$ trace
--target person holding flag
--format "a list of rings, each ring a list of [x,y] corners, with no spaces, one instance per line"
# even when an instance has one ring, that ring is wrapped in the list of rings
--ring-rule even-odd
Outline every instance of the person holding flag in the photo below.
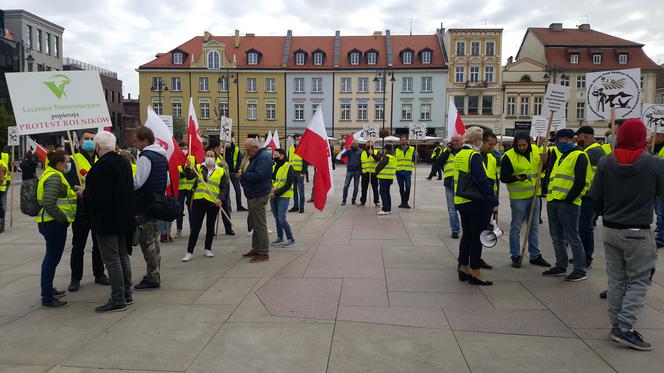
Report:
[[[301,138],[300,134],[294,134],[294,144],[289,148],[288,158],[292,166],[295,173],[295,188],[293,202],[294,200],[294,205],[288,212],[295,212],[304,213],[305,193],[304,183],[306,174],[307,173],[308,163],[304,161],[296,151],[299,146]],[[326,148],[328,147],[326,139]]]
[[[326,203],[327,197],[333,193],[332,159],[327,134],[323,117],[322,108],[319,107],[310,121],[295,152],[307,164],[311,164],[316,170],[313,189],[314,195],[314,207],[320,211],[324,210]]]
[[[186,207],[188,219],[191,227],[191,205],[194,181],[187,179],[187,173],[192,171],[190,169],[196,165],[196,158],[188,153],[188,146],[186,142],[180,142],[179,145],[183,154],[189,161],[183,165],[178,166],[179,185],[178,190],[178,202],[182,211]],[[183,214],[176,218],[176,238],[182,237],[183,221]]]

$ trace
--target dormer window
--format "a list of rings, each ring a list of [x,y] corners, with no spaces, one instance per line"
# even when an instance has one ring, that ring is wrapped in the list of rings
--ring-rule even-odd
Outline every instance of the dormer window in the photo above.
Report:
[[[367,52],[366,53],[367,64],[371,65],[375,65],[377,62],[377,54],[378,54],[375,50],[371,50]]]
[[[421,55],[421,60],[422,64],[430,64],[431,62],[431,56],[433,54],[429,51],[423,51]]]
[[[593,54],[592,56],[593,64],[601,64],[602,62],[602,55],[600,54]]]
[[[409,49],[408,49],[401,52],[401,62],[404,64],[412,64],[413,55],[413,51]]]
[[[356,51],[350,53],[350,64],[353,65],[358,65],[360,62],[360,53]]]
[[[627,64],[628,59],[628,55],[626,54],[619,54],[618,56],[618,60],[619,64]]]
[[[574,64],[578,64],[579,62],[579,54],[573,53],[575,54],[570,54],[570,63]]]
[[[181,52],[174,52],[173,55],[173,64],[183,64],[183,53]]]
[[[312,56],[313,56],[313,64],[318,66],[323,65],[324,61],[324,58],[325,54],[321,51],[315,51]]]
[[[207,61],[207,65],[208,69],[220,69],[220,56],[219,52],[213,50],[213,51],[208,52]]]
[[[305,64],[306,56],[307,55],[303,52],[297,52],[295,55],[295,59],[296,65],[297,65],[301,66]]]
[[[257,65],[258,63],[258,53],[256,52],[249,52],[248,55],[248,64],[251,65]]]

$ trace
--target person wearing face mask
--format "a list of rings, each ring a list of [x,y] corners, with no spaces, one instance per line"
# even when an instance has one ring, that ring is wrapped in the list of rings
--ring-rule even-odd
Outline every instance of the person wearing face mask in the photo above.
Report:
[[[358,140],[353,138],[351,145],[348,149],[344,149],[341,153],[340,158],[347,157],[347,162],[346,166],[347,170],[343,188],[342,201],[341,205],[345,206],[347,201],[348,191],[351,181],[353,182],[353,192],[351,201],[352,205],[356,205],[356,203],[362,169],[362,151],[359,149]]]
[[[229,186],[229,176],[225,169],[217,164],[217,155],[211,146],[208,146],[205,156],[205,162],[198,166],[200,175],[203,177],[207,186],[197,178],[194,182],[194,188],[193,201],[191,211],[191,230],[186,254],[182,259],[183,262],[188,262],[193,258],[193,254],[204,219],[206,220],[206,233],[204,247],[204,256],[209,258],[214,257],[212,250],[212,242],[214,238],[215,226],[220,207],[228,192]]]
[[[83,205],[83,201],[79,198],[76,218],[72,225],[72,245],[70,262],[71,270],[71,280],[68,289],[71,293],[78,290],[83,276],[84,258],[85,249],[89,234],[92,233],[92,266],[95,283],[103,285],[110,285],[109,279],[104,272],[104,267],[95,235],[90,226],[86,210]],[[71,157],[74,159],[71,170],[64,175],[72,187],[80,186],[84,188],[86,177],[92,166],[98,160],[95,151],[94,133],[87,131],[79,137],[79,151]],[[84,184],[79,186],[79,174]]]
[[[444,151],[443,151],[439,162],[443,165],[444,183],[445,196],[451,231],[451,238],[458,239],[460,230],[461,230],[458,213],[454,205],[454,187],[453,183],[454,169],[454,158],[463,144],[463,139],[460,135],[456,134],[451,137],[450,142]]]
[[[409,202],[410,193],[412,178],[412,174],[415,166],[415,162],[417,155],[415,152],[415,148],[408,144],[408,140],[406,136],[401,136],[399,146],[395,151],[395,155],[397,160],[397,166],[396,177],[401,199],[401,204],[397,207],[402,208],[410,209]]]
[[[391,196],[390,192],[391,186],[396,178],[396,173],[397,161],[391,144],[386,144],[383,148],[383,154],[378,163],[375,170],[376,176],[379,182],[379,190],[381,201],[381,210],[377,212],[377,215],[389,215],[391,212]]]
[[[295,212],[304,213],[305,193],[304,185],[305,175],[307,174],[308,166],[307,162],[302,159],[299,155],[295,154],[296,149],[299,144],[301,137],[299,134],[294,134],[294,145],[289,148],[288,158],[295,173],[295,188],[293,202],[294,200],[294,205],[288,212]]]
[[[228,166],[228,170],[230,174],[234,174],[238,172],[243,161],[243,156],[240,151],[239,147],[232,141],[226,143],[224,151],[224,155],[226,163]],[[240,182],[236,178],[231,178],[231,182],[234,190],[236,202],[236,211],[240,212],[248,210],[242,205],[242,190]],[[229,209],[230,211],[230,204]]]
[[[555,136],[556,146],[560,153],[560,157],[552,157],[548,160],[549,178],[547,201],[547,208],[550,233],[556,257],[556,265],[542,274],[546,276],[563,276],[567,275],[568,257],[565,242],[569,245],[573,255],[574,269],[564,280],[574,282],[586,280],[586,257],[579,233],[579,222],[581,199],[587,192],[592,178],[592,170],[586,153],[574,144],[574,132],[570,129],[560,129]]]
[[[193,193],[193,187],[194,181],[191,175],[193,172],[192,167],[196,166],[196,160],[194,156],[189,154],[188,150],[188,146],[186,142],[181,142],[178,144],[190,163],[184,165],[178,166],[179,179],[178,202],[183,212],[186,205],[187,216],[191,227],[191,200]],[[183,215],[179,215],[176,220],[176,238],[182,237],[183,221]]]
[[[293,197],[293,188],[294,172],[291,165],[286,158],[286,152],[282,149],[277,149],[273,151],[273,157],[274,161],[272,177],[272,189],[270,202],[272,213],[276,223],[277,235],[277,239],[271,243],[271,246],[280,246],[287,249],[296,245],[291,228],[287,220],[287,212],[289,204],[289,200]],[[284,241],[284,231],[286,236],[286,241]]]
[[[56,269],[61,259],[66,242],[68,225],[74,221],[77,209],[77,196],[64,175],[71,169],[69,156],[62,150],[49,151],[47,156],[48,164],[38,183],[37,190],[37,199],[42,207],[36,218],[39,231],[46,241],[46,250],[41,269],[41,288],[42,306],[55,308],[66,306],[67,302],[62,301],[58,298],[64,295],[65,291],[59,291],[52,287]]]

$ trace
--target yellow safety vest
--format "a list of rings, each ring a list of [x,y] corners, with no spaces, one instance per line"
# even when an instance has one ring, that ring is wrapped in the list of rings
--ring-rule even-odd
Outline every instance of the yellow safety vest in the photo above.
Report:
[[[580,156],[588,157],[586,153],[580,150],[573,150],[563,160],[557,159],[553,167],[549,180],[547,199],[548,202],[556,200],[565,200],[574,183],[575,179],[574,171],[577,160]],[[589,189],[593,175],[589,160],[586,175],[585,185],[582,191],[573,202],[576,206],[581,206],[581,199]]]
[[[291,165],[289,162],[285,162],[276,172],[275,178],[272,182],[273,188],[277,189],[281,188],[286,185],[288,173],[288,171]],[[289,190],[280,195],[278,198],[294,198],[293,186],[291,183]],[[276,166],[275,162],[273,165],[273,173]]]
[[[85,170],[86,175],[87,174],[92,166],[88,160],[84,155],[80,153],[76,153],[73,157],[75,159],[76,165],[78,168],[77,173],[78,171],[80,175],[81,170]],[[85,177],[82,175],[83,187],[85,184]],[[97,159],[95,155],[93,159],[93,164],[95,163]]]
[[[491,153],[487,153],[487,163],[482,162],[484,168],[487,175],[487,178],[493,181],[493,188],[494,192],[497,191],[498,187],[499,174],[499,170],[497,166],[497,159]]]
[[[193,189],[193,187],[195,179],[190,179],[192,180],[187,179],[184,175],[184,167],[186,166],[178,166],[178,171],[180,176],[179,179],[179,184],[178,189],[188,191]],[[195,167],[196,163],[196,160],[194,156],[190,155],[186,158],[188,158],[192,166]]]
[[[432,151],[431,159],[433,160],[437,159],[441,156],[443,148],[440,146],[436,146]]]
[[[377,163],[374,158],[370,156],[367,154],[367,150],[361,152],[361,161],[362,173],[374,173],[377,165]],[[376,149],[374,149],[372,154],[376,154],[378,153]]]
[[[132,171],[132,176],[135,177],[136,173],[136,164],[132,163],[130,164]]]
[[[395,180],[396,178],[397,163],[397,159],[394,155],[386,154],[388,158],[388,162],[386,166],[378,173],[377,178],[380,179],[391,180]]]
[[[7,186],[10,184],[11,180],[11,170],[9,166],[9,154],[7,153],[1,153],[0,160],[0,164],[5,167],[6,172],[4,181],[0,186],[0,192],[3,192],[7,190]]]
[[[233,163],[231,168],[234,168],[237,163],[237,162],[239,155],[239,149],[236,145],[234,148],[233,159]]]
[[[664,159],[664,145],[660,150],[657,155],[662,159]]]
[[[584,149],[584,152],[587,154],[589,150],[593,149],[598,147],[602,149],[605,154],[607,154],[605,150],[601,145],[597,143],[593,143]],[[591,164],[591,166],[593,173],[593,178],[594,176],[595,171],[596,173],[597,166],[592,166]],[[592,177],[591,180],[592,182]]]
[[[454,173],[454,193],[455,191],[454,201],[455,205],[468,203],[473,201],[472,200],[457,196],[458,183],[459,177],[460,172],[470,173],[470,162],[472,158],[475,154],[479,155],[479,152],[473,149],[469,149],[465,148],[460,150],[455,156]]]
[[[454,169],[455,157],[454,153],[450,151],[447,149],[445,149],[444,152],[448,152],[450,153],[448,158],[444,166],[444,178],[446,179],[449,177],[453,177],[454,175]]]
[[[414,150],[414,148],[409,146],[405,152],[399,148],[396,149],[395,154],[397,161],[397,166],[396,171],[414,171],[414,162],[412,161]]]
[[[537,174],[540,170],[540,155],[539,148],[531,143],[531,147],[530,160],[519,154],[512,148],[504,154],[510,161],[514,170],[513,176],[524,174],[528,176],[528,179],[521,181],[517,181],[507,184],[510,199],[522,199],[531,198],[535,192],[535,186]],[[541,195],[541,188],[536,191],[537,195]]]
[[[209,177],[206,182],[208,189],[200,180],[196,182],[196,186],[193,197],[194,200],[204,199],[212,203],[216,203],[219,195],[221,186],[221,182],[225,172],[223,167],[217,167]],[[207,175],[208,170],[203,163],[202,165],[201,163],[200,168],[201,175],[204,171]],[[211,196],[210,191],[212,194]]]
[[[606,143],[600,146],[602,147],[602,148],[607,155],[612,153],[611,143]]]
[[[299,172],[302,171],[303,167],[303,161],[301,157],[299,155],[295,154],[295,150],[296,150],[295,146],[291,146],[289,150],[289,161],[293,168],[295,172]]]
[[[63,173],[51,167],[47,167],[39,180],[37,190],[37,199],[41,206],[44,196],[44,184],[47,179],[53,176],[61,178],[61,182],[67,187],[67,195],[64,197],[58,197],[57,202],[57,206],[65,215],[70,223],[74,221],[77,208],[77,196],[66,179]],[[54,220],[42,206],[42,207],[39,213],[36,217],[36,221],[39,223],[43,222],[54,221]]]

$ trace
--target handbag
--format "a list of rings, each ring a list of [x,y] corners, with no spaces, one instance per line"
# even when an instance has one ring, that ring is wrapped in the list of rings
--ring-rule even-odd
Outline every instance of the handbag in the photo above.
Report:
[[[468,199],[474,202],[481,202],[485,200],[485,198],[482,194],[479,188],[475,179],[470,173],[459,171],[457,187],[455,194],[460,197]]]
[[[150,218],[168,222],[172,222],[179,217],[183,216],[183,211],[174,195],[172,182],[170,186],[171,190],[171,195],[169,196],[162,194],[152,194],[152,201],[147,206],[146,215]]]

